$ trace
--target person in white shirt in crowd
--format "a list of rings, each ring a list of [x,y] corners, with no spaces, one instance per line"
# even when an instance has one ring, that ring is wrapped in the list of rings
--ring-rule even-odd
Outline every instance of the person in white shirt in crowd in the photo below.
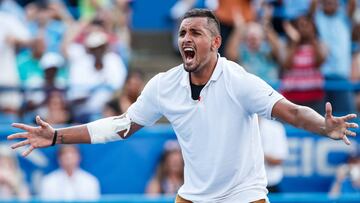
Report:
[[[0,73],[0,87],[18,88],[20,84],[20,80],[18,74],[18,70],[16,66],[16,47],[18,46],[27,45],[30,41],[30,33],[22,22],[12,15],[11,14],[0,11]],[[22,101],[22,98],[20,93],[16,91],[0,91],[0,111],[13,114],[17,113]]]
[[[265,167],[266,174],[268,182],[267,188],[270,193],[281,192],[279,185],[283,179],[284,173],[282,165],[288,155],[288,147],[285,128],[280,122],[273,120],[263,119],[259,118],[259,125],[260,133],[262,141],[262,146],[264,151]]]
[[[12,126],[26,131],[7,136],[9,140],[23,138],[24,140],[14,144],[12,148],[28,146],[22,155],[26,156],[35,149],[52,146],[56,144],[85,143],[103,143],[127,138],[142,127],[152,125],[163,116],[169,120],[179,141],[184,161],[184,183],[177,192],[176,203],[205,202],[230,203],[236,202],[247,203],[251,202],[260,203],[267,202],[266,176],[258,122],[258,116],[269,118],[274,117],[300,128],[350,144],[348,137],[357,135],[348,128],[357,128],[358,124],[348,121],[356,117],[356,114],[350,114],[340,117],[333,117],[330,103],[326,103],[326,115],[323,117],[310,108],[294,104],[287,100],[262,80],[244,70],[241,66],[218,55],[218,50],[221,44],[220,28],[219,23],[213,12],[207,9],[193,9],[184,14],[179,30],[178,43],[182,58],[183,64],[173,68],[166,72],[158,74],[149,81],[139,97],[123,115],[101,119],[88,124],[56,129],[37,116],[37,127],[16,123]]]
[[[79,150],[75,145],[63,145],[58,150],[58,160],[60,168],[52,172],[44,177],[41,184],[40,193],[40,198],[43,200],[60,201],[83,200],[87,200],[87,201],[99,199],[100,195],[100,189],[99,182],[96,177],[85,171],[79,167],[80,162],[81,158]]]
[[[92,30],[86,37],[84,41],[84,45],[77,43],[70,43],[66,48],[66,53],[69,64],[69,90],[68,99],[72,102],[74,110],[74,120],[77,122],[88,122],[94,114],[95,115],[100,114],[105,104],[112,96],[115,91],[123,87],[127,74],[127,70],[120,56],[107,50],[109,39],[105,32],[97,30]]]

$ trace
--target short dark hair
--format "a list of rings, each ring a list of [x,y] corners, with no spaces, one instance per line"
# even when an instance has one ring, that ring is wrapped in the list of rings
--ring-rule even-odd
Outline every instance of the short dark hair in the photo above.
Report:
[[[208,9],[202,9],[197,8],[189,10],[185,13],[181,20],[182,21],[187,18],[198,17],[203,17],[207,18],[208,22],[208,25],[214,25],[209,27],[209,29],[213,35],[219,35],[220,33],[220,23],[218,19],[212,11]],[[211,28],[212,26],[214,28]]]

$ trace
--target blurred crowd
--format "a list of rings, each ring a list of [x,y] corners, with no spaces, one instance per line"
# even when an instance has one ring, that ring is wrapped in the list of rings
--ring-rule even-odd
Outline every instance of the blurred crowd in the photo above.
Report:
[[[27,123],[33,123],[35,115],[39,115],[52,125],[61,125],[75,123],[85,123],[99,118],[118,115],[124,112],[136,100],[145,84],[145,71],[129,66],[131,59],[131,28],[132,0],[0,0],[0,122],[9,123],[20,120]],[[334,113],[360,112],[360,95],[358,90],[353,90],[348,84],[360,82],[360,0],[182,0],[178,0],[168,12],[174,23],[174,43],[177,37],[177,27],[183,14],[188,10],[195,7],[205,7],[214,10],[221,23],[222,45],[219,51],[221,55],[240,64],[248,71],[260,77],[277,88],[286,98],[296,103],[309,106],[323,115],[326,100],[332,102]],[[43,180],[43,193],[39,193],[45,198],[53,193],[51,185],[67,184],[70,189],[59,195],[67,199],[85,198],[98,198],[100,193],[97,179],[79,168],[80,156],[76,145],[59,150],[58,156],[60,168]],[[151,194],[174,194],[183,182],[183,164],[179,147],[174,143],[165,145],[164,152],[157,169],[144,192]],[[286,159],[287,151],[285,132],[281,124],[270,124],[266,121],[260,121],[263,134],[266,166],[272,175],[269,179],[269,191],[279,191],[278,185],[282,178],[281,164]],[[0,145],[0,199],[16,197],[23,199],[29,198],[30,193],[17,162],[16,156]],[[331,194],[338,194],[345,189],[360,192],[360,174],[359,155],[349,157],[349,162],[340,167],[331,190]],[[76,191],[84,190],[84,181],[94,196],[90,197],[75,197]],[[283,148],[279,147],[277,152],[271,149],[271,142],[282,143]],[[323,86],[328,81],[341,83],[330,89]],[[264,135],[269,132],[273,133],[270,138]],[[276,133],[279,138],[273,139]]]
[[[143,72],[135,70],[129,70],[128,65],[131,53],[130,42],[129,20],[131,13],[130,5],[132,1],[126,0],[107,1],[93,0],[66,1],[58,0],[44,0],[24,1],[2,0],[0,4],[0,64],[1,68],[0,83],[0,109],[2,121],[6,119],[10,122],[19,117],[26,122],[31,122],[35,114],[41,115],[52,124],[83,123],[102,116],[105,110],[114,110],[116,114],[126,110],[127,106],[136,99],[144,84]]]
[[[285,0],[204,0],[204,6],[214,10],[221,23],[222,46],[219,51],[221,55],[240,64],[248,71],[258,76],[273,85],[278,84],[278,90],[288,99],[298,104],[310,106],[323,115],[325,101],[332,102],[335,113],[344,113],[355,112],[359,110],[359,95],[357,91],[353,92],[350,84],[359,82],[359,53],[360,1],[354,0],[303,0],[299,1]],[[171,13],[174,21],[178,22],[179,18],[187,9],[198,6],[198,0],[183,0],[177,2],[172,8]],[[325,82],[329,82],[334,86],[324,89]]]
[[[144,73],[128,66],[131,59],[131,30],[132,0],[38,0],[28,1],[0,0],[0,65],[2,72],[0,76],[0,114],[1,120],[10,123],[19,119],[24,122],[32,122],[34,115],[39,115],[52,124],[84,123],[103,116],[111,111],[115,113],[124,112],[140,93],[144,85]],[[282,0],[177,0],[168,13],[174,23],[174,42],[177,37],[177,27],[182,15],[188,10],[195,7],[205,7],[214,10],[220,21],[223,42],[219,51],[221,55],[240,64],[248,71],[255,74],[276,87],[287,98],[296,103],[310,106],[322,114],[325,101],[332,101],[334,112],[339,113],[355,112],[360,109],[360,95],[347,84],[360,81],[360,7],[357,0],[304,0],[300,1]],[[330,89],[323,87],[326,81],[342,83]]]

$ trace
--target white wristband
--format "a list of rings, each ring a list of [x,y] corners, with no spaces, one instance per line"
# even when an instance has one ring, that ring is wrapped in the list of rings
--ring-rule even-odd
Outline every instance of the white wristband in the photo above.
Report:
[[[91,143],[104,143],[124,139],[117,133],[125,130],[127,130],[126,131],[123,136],[125,138],[129,131],[131,126],[131,120],[126,113],[124,115],[105,118],[94,121],[87,124],[87,128],[89,132],[91,140]]]

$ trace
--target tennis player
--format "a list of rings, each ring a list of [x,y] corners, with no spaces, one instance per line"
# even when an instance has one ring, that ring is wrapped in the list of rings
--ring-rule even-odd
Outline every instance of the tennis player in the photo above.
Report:
[[[219,55],[218,50],[221,44],[221,39],[218,20],[210,10],[202,9],[194,9],[189,11],[184,15],[179,30],[178,43],[182,58],[183,64],[173,68],[166,72],[158,74],[149,81],[137,101],[121,116],[105,118],[86,124],[67,128],[55,129],[39,117],[36,117],[37,127],[15,123],[14,127],[27,131],[8,136],[9,140],[21,138],[26,139],[13,145],[12,148],[28,146],[23,155],[27,155],[37,148],[48,147],[57,144],[88,143],[101,143],[125,139],[142,127],[153,125],[161,116],[165,116],[171,123],[176,134],[181,147],[185,165],[184,172],[184,184],[179,190],[175,202],[214,202],[218,203],[251,202],[267,202],[266,177],[264,167],[264,158],[258,126],[258,116],[269,118],[277,118],[295,126],[332,139],[343,140],[346,144],[350,144],[348,137],[357,135],[348,128],[358,128],[357,124],[348,121],[355,118],[356,114],[351,114],[341,117],[333,117],[330,103],[326,104],[326,115],[323,117],[310,108],[291,103],[261,79],[247,72],[239,65]]]

